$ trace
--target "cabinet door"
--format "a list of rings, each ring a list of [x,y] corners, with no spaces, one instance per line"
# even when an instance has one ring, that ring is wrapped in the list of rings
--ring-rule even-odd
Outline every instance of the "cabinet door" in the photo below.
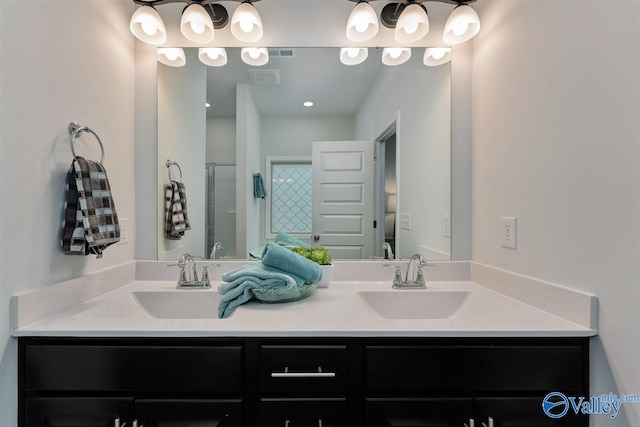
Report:
[[[462,427],[472,417],[473,403],[472,398],[404,398],[400,399],[382,398],[367,398],[365,406],[365,426],[370,427]]]
[[[263,399],[261,403],[261,427],[347,427],[346,420],[346,403],[344,399]]]
[[[542,403],[543,397],[507,397],[497,398],[492,397],[490,398],[476,398],[475,414],[476,416],[476,424],[484,422],[488,424],[487,420],[490,416],[494,422],[494,427],[580,427],[588,425],[588,417],[581,415],[579,416],[570,411],[564,417],[557,419],[552,419],[545,414],[542,409]]]
[[[135,413],[139,426],[150,427],[239,427],[243,424],[241,420],[242,406],[241,400],[232,399],[216,400],[184,399],[137,399],[135,405]]]
[[[25,427],[114,427],[117,419],[121,420],[122,424],[132,419],[133,399],[129,398],[32,398],[25,401]]]

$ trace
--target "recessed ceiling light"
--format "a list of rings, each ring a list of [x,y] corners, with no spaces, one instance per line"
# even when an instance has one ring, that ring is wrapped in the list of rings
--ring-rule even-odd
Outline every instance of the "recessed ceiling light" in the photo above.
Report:
[[[211,106],[211,104],[207,102],[206,101],[205,106],[206,108],[210,108]]]
[[[310,101],[305,101],[301,104],[305,107],[312,107],[314,104],[314,102]]]

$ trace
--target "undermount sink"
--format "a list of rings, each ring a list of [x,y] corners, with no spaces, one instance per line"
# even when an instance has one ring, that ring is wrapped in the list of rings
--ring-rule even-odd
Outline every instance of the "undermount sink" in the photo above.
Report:
[[[196,290],[178,291],[137,291],[130,294],[145,311],[152,317],[160,319],[217,319],[217,310],[221,295],[213,291],[200,291]]]
[[[393,291],[367,291],[359,292],[360,296],[368,306],[381,316],[390,319],[445,319],[453,317],[463,304],[472,294],[467,291],[437,291],[395,290]]]

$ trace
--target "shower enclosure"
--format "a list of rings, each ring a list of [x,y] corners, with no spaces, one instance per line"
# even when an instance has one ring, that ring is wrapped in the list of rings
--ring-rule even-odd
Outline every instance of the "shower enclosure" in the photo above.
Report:
[[[236,163],[206,163],[206,240],[205,255],[210,258],[234,258],[236,253]]]

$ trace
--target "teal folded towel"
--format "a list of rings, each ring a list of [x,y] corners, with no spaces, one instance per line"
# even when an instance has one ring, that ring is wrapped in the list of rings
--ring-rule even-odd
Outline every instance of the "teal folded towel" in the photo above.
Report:
[[[287,273],[291,273],[300,277],[307,283],[316,283],[320,281],[322,277],[322,270],[320,265],[293,252],[275,243],[267,243],[262,254],[262,263],[267,266],[273,267]]]
[[[311,246],[290,235],[284,232],[278,232],[274,240],[274,242],[282,246],[299,246],[307,248]]]
[[[254,197],[257,198],[265,199],[266,197],[266,191],[264,181],[262,175],[259,173],[255,173],[257,174],[253,174],[253,179]]]
[[[249,252],[249,259],[252,260],[260,260],[262,256],[262,253],[264,249],[264,246],[262,246]]]
[[[218,307],[218,318],[228,318],[238,306],[251,300],[254,296],[252,290],[255,289],[280,289],[284,290],[303,285],[305,281],[303,278],[291,273],[284,272],[272,267],[266,266],[261,263],[250,263],[229,272],[223,274],[222,278],[226,283],[219,285],[218,292],[223,295]]]

